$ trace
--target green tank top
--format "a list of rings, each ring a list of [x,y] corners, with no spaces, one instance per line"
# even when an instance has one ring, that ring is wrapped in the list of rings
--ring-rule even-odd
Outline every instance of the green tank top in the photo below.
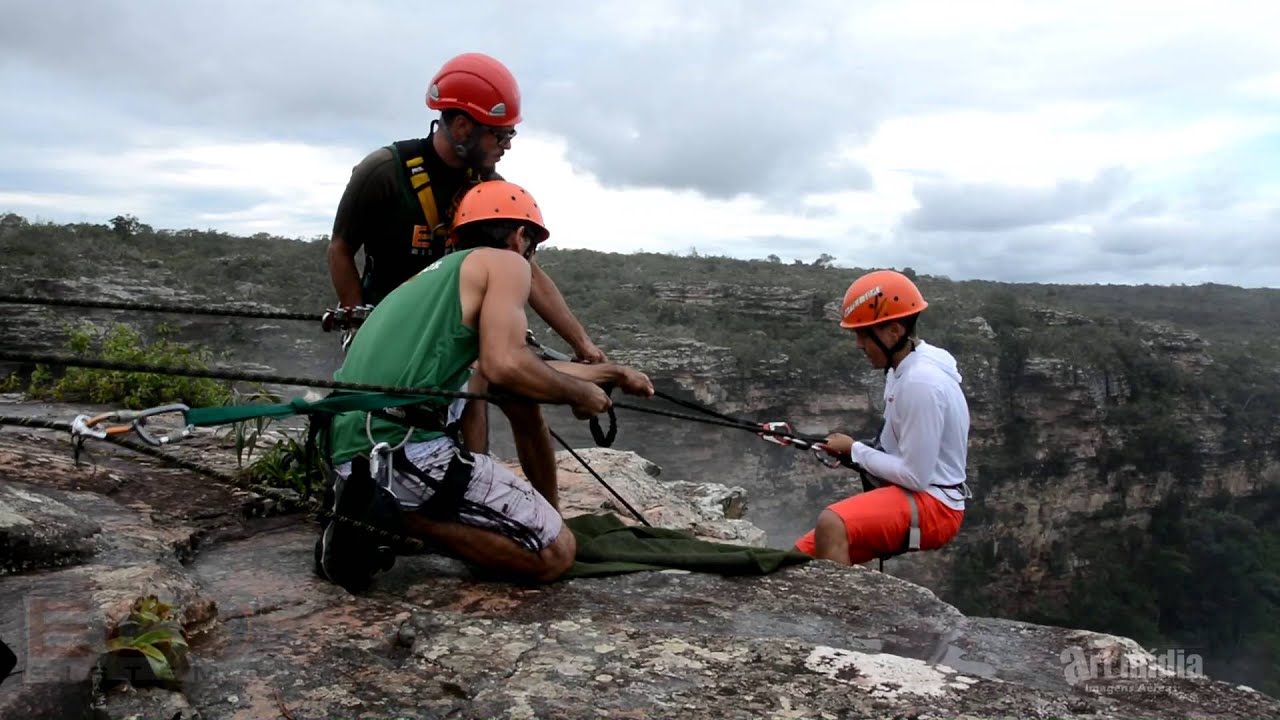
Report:
[[[366,318],[349,347],[343,364],[333,377],[340,382],[430,388],[452,391],[463,389],[470,376],[479,351],[478,333],[463,324],[459,282],[461,265],[472,249],[449,254],[410,278],[387,295]],[[366,413],[359,411],[336,415],[333,420],[331,440],[331,461],[338,466],[358,455],[367,455],[372,448],[366,429]],[[404,440],[406,427],[373,417],[370,427],[374,442],[387,442],[394,446]],[[441,408],[453,399],[447,397],[427,398],[421,407],[425,409]],[[416,442],[439,437],[441,432],[415,430],[409,441]]]

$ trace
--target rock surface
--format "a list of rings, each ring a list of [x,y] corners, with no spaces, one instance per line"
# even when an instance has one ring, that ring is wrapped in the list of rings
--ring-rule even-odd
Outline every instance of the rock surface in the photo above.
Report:
[[[749,718],[952,717],[1225,718],[1280,717],[1280,701],[1239,687],[1195,677],[1195,667],[1166,666],[1127,639],[1001,620],[966,617],[924,588],[872,570],[812,562],[758,578],[656,571],[568,581],[537,587],[482,580],[458,562],[434,555],[406,556],[358,597],[316,578],[310,570],[315,524],[305,516],[251,517],[252,497],[199,475],[163,467],[111,447],[95,446],[97,466],[71,466],[67,441],[58,433],[2,428],[0,432],[0,491],[9,513],[34,525],[99,529],[80,538],[90,550],[65,563],[0,576],[0,617],[0,632],[19,654],[19,673],[0,685],[0,717],[84,718],[126,718],[247,719],[270,718]],[[132,599],[150,593],[174,604],[191,639],[192,665],[179,694],[151,689],[93,695],[88,672],[108,627],[122,619]],[[652,464],[631,453],[594,449],[583,453],[598,473],[656,524],[693,528],[713,524],[743,499],[737,488],[705,487],[687,497],[663,496]],[[591,477],[572,471],[567,453],[560,457],[566,506],[597,512],[609,497]],[[28,527],[11,517],[6,528]]]
[[[661,483],[654,480],[662,473],[658,466],[633,452],[599,448],[589,448],[575,452],[606,481],[611,488],[654,526],[686,530],[704,540],[762,547],[767,544],[764,531],[741,517],[745,507],[745,491],[739,487],[729,487],[716,483]],[[625,505],[591,475],[579,461],[566,452],[560,452],[558,462],[563,512],[568,516],[605,511],[618,515],[628,524],[639,524]],[[519,466],[512,469],[523,476]]]
[[[781,314],[804,319],[820,318],[824,313],[823,299],[814,290],[799,290],[786,286],[768,286],[713,282],[674,283],[670,282],[656,282],[652,284],[652,295],[663,301],[690,305],[728,307],[738,314],[749,315],[772,316]]]
[[[92,546],[88,539],[102,530],[99,524],[46,495],[27,491],[17,485],[0,486],[0,574],[8,574],[21,571],[76,563],[85,559],[92,553]],[[40,522],[35,522],[30,518],[39,518]]]

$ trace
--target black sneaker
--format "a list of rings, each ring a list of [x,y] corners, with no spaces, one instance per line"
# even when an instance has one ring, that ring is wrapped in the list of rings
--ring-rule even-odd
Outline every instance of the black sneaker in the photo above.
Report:
[[[387,498],[378,498],[379,490],[366,472],[360,472],[360,467],[353,467],[353,472],[345,478],[338,476],[331,491],[326,494],[325,510],[341,517],[322,519],[322,531],[315,547],[315,569],[318,575],[354,593],[367,589],[378,572],[389,570],[394,564],[395,550],[387,539],[344,520],[349,519],[394,532],[400,529],[394,521],[388,522],[386,507]]]
[[[16,656],[4,642],[0,638],[0,683],[2,683],[16,666],[17,662]]]

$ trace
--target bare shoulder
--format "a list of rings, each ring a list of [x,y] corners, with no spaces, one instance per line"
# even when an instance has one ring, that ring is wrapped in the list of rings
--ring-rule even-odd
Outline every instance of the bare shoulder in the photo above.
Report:
[[[507,277],[529,276],[530,272],[529,262],[520,255],[514,252],[495,248],[481,247],[474,250],[463,262],[464,267],[470,265],[476,269],[484,271],[491,275],[496,275]]]

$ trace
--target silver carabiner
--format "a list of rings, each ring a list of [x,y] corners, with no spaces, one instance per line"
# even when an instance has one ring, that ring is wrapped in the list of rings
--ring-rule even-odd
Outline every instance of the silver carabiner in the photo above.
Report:
[[[378,486],[389,491],[391,490],[393,462],[392,458],[393,448],[388,442],[379,442],[371,449],[369,467],[371,476]]]
[[[845,464],[840,456],[832,451],[827,445],[820,443],[810,445],[810,449],[816,459],[825,466],[833,469],[841,467]]]
[[[143,441],[151,445],[159,446],[191,436],[195,426],[188,424],[177,433],[160,436],[154,435],[147,430],[147,418],[170,413],[179,413],[184,415],[190,408],[183,404],[170,404],[138,411],[132,410],[119,410],[93,416],[85,415],[77,415],[72,424],[72,435],[77,438],[92,437],[105,440],[108,436],[136,432]],[[110,423],[102,427],[98,427],[104,423]]]
[[[788,422],[769,422],[760,424],[761,428],[767,432],[757,433],[759,437],[764,440],[782,446],[789,446],[796,443],[788,438],[784,438],[772,433],[783,433],[787,435],[795,435],[792,429]]]
[[[190,408],[184,404],[176,403],[171,405],[160,406],[141,411],[122,413],[122,420],[132,419],[132,428],[144,442],[154,446],[161,446],[190,437],[194,434],[194,425],[186,424],[183,428],[173,433],[157,436],[147,430],[147,419],[159,415],[173,413],[185,414]]]
[[[82,439],[85,437],[91,437],[99,439],[106,439],[108,435],[107,430],[103,429],[97,428],[93,422],[94,418],[88,415],[82,414],[76,416],[72,423],[71,433],[74,439]]]

